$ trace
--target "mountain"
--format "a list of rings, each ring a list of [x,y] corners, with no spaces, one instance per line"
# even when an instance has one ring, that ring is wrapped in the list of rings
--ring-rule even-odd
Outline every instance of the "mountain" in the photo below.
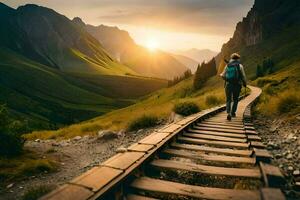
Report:
[[[181,63],[187,67],[194,73],[197,69],[197,67],[199,63],[196,61],[188,57],[182,55],[174,54],[173,53],[173,57],[174,57]]]
[[[140,76],[130,69],[111,58],[98,41],[86,31],[79,28],[70,20],[50,9],[34,5],[27,5],[14,9],[0,3],[0,104],[5,104],[8,108],[13,119],[28,120],[30,130],[43,129],[52,129],[98,116],[118,108],[124,107],[134,103],[135,99],[150,93],[167,85],[165,80],[146,78]]]
[[[15,9],[10,8],[3,4],[0,4],[1,10],[0,21],[1,25],[0,34],[0,41],[1,47],[5,47],[32,60],[51,67],[59,69],[64,72],[81,73],[93,73],[119,75],[129,73],[135,74],[132,70],[115,62],[105,51],[98,41],[85,31],[82,30],[73,24],[73,22],[66,17],[57,13],[53,10],[43,7],[29,4]]]
[[[263,94],[256,107],[256,112],[265,116],[279,119],[281,121],[294,119],[300,112],[300,100],[299,96],[300,84],[300,53],[299,49],[300,45],[300,1],[288,0],[256,0],[252,8],[244,19],[236,25],[236,29],[232,38],[227,43],[223,45],[221,53],[217,56],[219,64],[218,71],[221,72],[225,65],[222,61],[224,57],[228,59],[231,52],[239,52],[248,78],[252,80],[252,84],[255,84],[263,89]]]
[[[98,26],[87,25],[78,17],[73,19],[74,24],[76,24],[80,27],[84,29],[97,39],[102,45],[109,53],[113,57],[128,67],[135,72],[144,76],[150,77],[154,77],[167,79],[171,79],[178,76],[182,75],[188,68],[177,60],[170,54],[162,51],[158,51],[152,52],[145,48],[136,44],[132,38],[130,37],[129,33],[116,27],[111,27],[102,25]]]
[[[199,50],[199,49],[194,48],[186,51],[181,51],[177,53],[179,54],[188,57],[198,62],[199,63],[206,62],[210,61],[213,57],[217,55],[219,53],[210,50],[208,49]]]
[[[287,66],[300,59],[300,53],[299,49],[300,41],[300,2],[291,0],[256,0],[253,7],[242,21],[237,24],[233,37],[222,47],[221,53],[217,56],[219,61],[219,73],[223,68],[225,64],[221,62],[223,58],[228,58],[232,52],[240,52],[244,64],[247,72],[251,78],[255,78],[256,66],[262,63],[265,58],[270,58],[275,62],[277,70]]]

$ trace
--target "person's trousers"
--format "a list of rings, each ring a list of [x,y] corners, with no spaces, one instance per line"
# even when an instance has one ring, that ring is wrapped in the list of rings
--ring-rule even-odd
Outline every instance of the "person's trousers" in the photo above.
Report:
[[[225,87],[226,99],[226,109],[228,114],[235,114],[237,109],[238,105],[239,96],[241,91],[241,85],[237,84],[233,84],[227,83]],[[233,101],[233,105],[232,103]]]

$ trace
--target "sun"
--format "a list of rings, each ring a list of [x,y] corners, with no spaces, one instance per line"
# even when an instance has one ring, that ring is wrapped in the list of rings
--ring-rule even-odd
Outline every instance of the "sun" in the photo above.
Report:
[[[159,46],[159,44],[157,40],[153,38],[149,38],[146,43],[146,47],[151,51],[156,51]]]

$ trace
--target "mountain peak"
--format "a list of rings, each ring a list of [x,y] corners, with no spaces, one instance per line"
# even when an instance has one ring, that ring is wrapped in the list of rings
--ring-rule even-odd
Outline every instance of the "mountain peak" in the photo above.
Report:
[[[80,17],[74,17],[72,21],[77,25],[81,27],[84,27],[86,25],[82,20]]]

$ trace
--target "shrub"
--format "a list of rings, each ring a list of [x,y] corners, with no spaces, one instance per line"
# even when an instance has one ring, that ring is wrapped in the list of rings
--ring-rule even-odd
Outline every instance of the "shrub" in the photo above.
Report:
[[[290,94],[290,95],[285,96],[279,99],[277,109],[277,111],[283,114],[286,113],[293,111],[295,109],[300,106],[300,98],[299,98],[295,95],[294,94]]]
[[[7,133],[3,132],[4,133],[0,133],[0,156],[4,156],[8,157],[15,156],[21,154],[25,140],[18,134]]]
[[[27,190],[22,198],[22,200],[35,200],[39,199],[39,198],[55,189],[55,186],[51,185],[39,185],[41,186],[33,187]]]
[[[57,170],[57,164],[53,161],[46,159],[39,159],[37,160],[33,160],[29,161],[21,168],[22,174],[27,175],[32,175],[38,173],[45,172],[53,172]]]
[[[206,101],[205,99],[207,105],[212,105],[213,106],[218,105],[222,103],[222,100],[217,97],[213,95],[210,95],[206,97]]]
[[[194,114],[200,111],[199,107],[195,103],[191,102],[182,102],[184,103],[179,103],[175,105],[173,111],[178,114],[185,116],[187,116],[193,114]]]
[[[135,131],[140,129],[152,127],[157,125],[159,120],[158,119],[156,116],[149,115],[145,115],[143,116],[138,118],[129,123],[128,130],[131,131]]]

